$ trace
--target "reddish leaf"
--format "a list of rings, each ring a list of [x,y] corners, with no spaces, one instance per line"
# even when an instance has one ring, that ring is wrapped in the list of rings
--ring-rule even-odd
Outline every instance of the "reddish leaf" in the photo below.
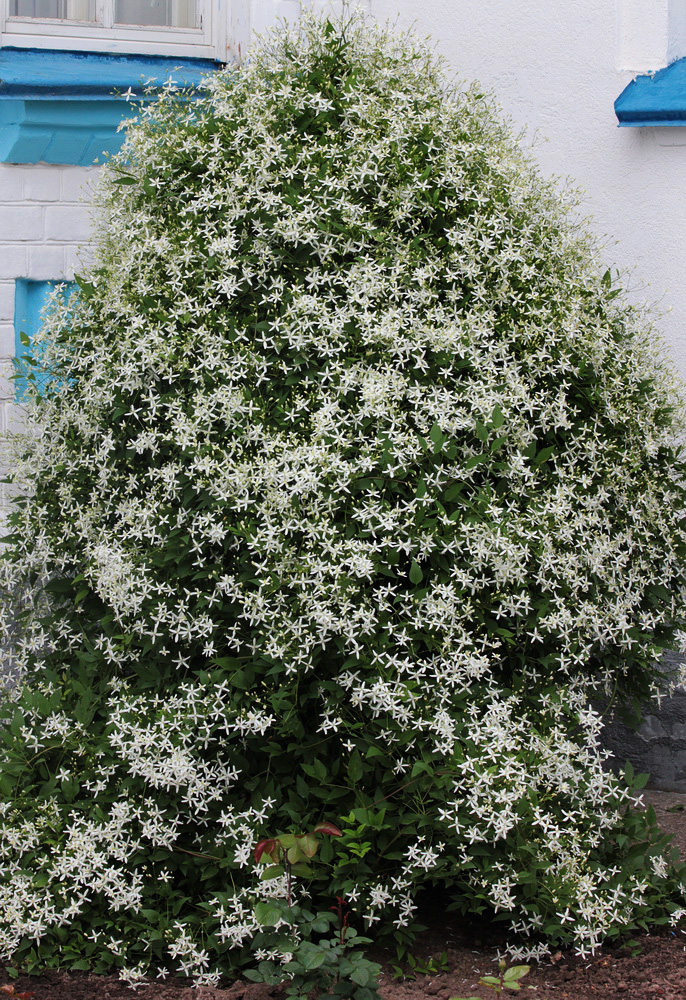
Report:
[[[342,836],[342,831],[331,822],[326,821],[317,824],[314,828],[314,833],[324,833],[333,836]]]
[[[272,838],[260,840],[254,850],[254,857],[256,862],[259,862],[263,854],[267,854],[270,860],[277,847],[276,841]]]
[[[313,834],[304,834],[296,837],[297,846],[302,853],[304,855],[308,858],[314,857],[317,852],[318,846],[317,838]]]

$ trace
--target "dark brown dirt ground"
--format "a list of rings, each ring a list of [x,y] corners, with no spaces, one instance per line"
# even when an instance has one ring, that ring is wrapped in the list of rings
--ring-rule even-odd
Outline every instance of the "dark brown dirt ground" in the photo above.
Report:
[[[570,954],[561,953],[533,968],[529,976],[521,981],[522,989],[517,993],[506,992],[505,996],[546,1000],[686,1000],[686,933],[640,937],[641,953],[633,955],[626,949],[604,949],[591,959],[583,961]],[[385,970],[381,980],[381,993],[384,1000],[443,1000],[458,997],[495,998],[492,991],[478,984],[480,975],[495,973],[495,950],[462,930],[448,926],[438,916],[436,926],[426,934],[418,952],[426,957],[446,952],[449,971],[436,975],[418,976],[416,980],[397,981],[389,968]],[[203,988],[194,989],[180,981],[150,984],[133,992],[115,978],[76,973],[52,973],[39,977],[21,977],[13,983],[17,994],[28,991],[32,1000],[148,1000],[281,1000],[281,989],[239,982],[221,989]],[[674,842],[686,858],[686,794],[649,792],[645,796],[655,807],[660,825],[674,836]],[[0,966],[0,983],[10,982]],[[683,804],[683,811],[669,811]],[[9,995],[0,991],[0,1000]]]

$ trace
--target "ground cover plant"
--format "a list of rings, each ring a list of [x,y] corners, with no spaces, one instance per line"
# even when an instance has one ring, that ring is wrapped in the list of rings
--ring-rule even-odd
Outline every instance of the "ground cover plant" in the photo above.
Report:
[[[660,651],[679,644],[684,621],[683,407],[648,318],[624,302],[567,197],[539,176],[487,96],[451,83],[429,49],[411,37],[347,16],[338,21],[308,17],[258,44],[246,66],[217,73],[193,99],[170,86],[129,125],[124,149],[103,172],[96,260],[69,299],[56,297],[28,372],[27,433],[16,441],[12,483],[18,495],[2,560],[3,640],[20,683],[5,696],[0,737],[0,952],[21,968],[117,969],[129,983],[177,971],[209,984],[243,968],[308,980],[303,941],[322,953],[329,906],[346,904],[346,927],[405,948],[411,943],[421,887],[440,886],[461,913],[494,913],[510,935],[512,962],[533,960],[561,943],[586,956],[605,938],[682,916],[684,885],[651,816],[628,809],[641,782],[604,771],[598,697],[642,698],[654,690]],[[372,968],[353,976],[346,941],[333,937],[342,995],[374,988]],[[254,852],[266,840],[296,852],[282,872],[264,871],[276,848]],[[299,858],[320,823],[341,833],[321,838],[311,864]]]

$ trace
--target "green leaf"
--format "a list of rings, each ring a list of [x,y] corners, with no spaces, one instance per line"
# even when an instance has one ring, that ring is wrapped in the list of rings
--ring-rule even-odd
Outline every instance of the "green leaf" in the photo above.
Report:
[[[248,673],[244,670],[241,669],[234,672],[229,679],[233,685],[241,690],[249,690],[251,686],[251,679]]]
[[[320,759],[316,758],[313,762],[313,766],[315,771],[316,776],[319,780],[323,782],[327,779],[327,770],[325,765]]]
[[[377,1000],[378,995],[376,992],[365,987],[358,987],[353,994],[354,1000]]]
[[[47,592],[57,594],[67,594],[72,592],[73,588],[73,581],[65,578],[55,578],[47,583],[44,588]]]
[[[508,982],[514,980],[519,980],[528,974],[530,970],[530,967],[526,965],[519,965],[515,966],[512,966],[506,969],[503,975],[504,980]]]
[[[314,857],[317,852],[319,844],[317,837],[310,833],[296,836],[297,846],[305,857],[310,858]]]
[[[409,574],[409,578],[412,583],[417,584],[421,582],[423,578],[423,573],[421,568],[417,562],[413,559],[410,569]]]
[[[372,978],[368,969],[364,966],[358,966],[352,970],[349,978],[358,985],[363,987],[367,986]]]
[[[315,948],[309,949],[303,954],[303,947],[297,953],[297,959],[304,968],[309,971],[318,968],[324,963],[326,956],[323,951]]]
[[[540,450],[536,456],[534,463],[536,467],[540,466],[549,459],[555,450],[555,446],[549,446]]]
[[[443,498],[447,503],[457,498],[464,488],[465,484],[461,482],[455,482],[447,488],[443,494]]]
[[[438,453],[447,439],[443,433],[438,423],[434,423],[429,433],[429,437],[434,445],[434,452]]]
[[[260,880],[263,881],[269,880],[280,876],[284,874],[284,869],[282,865],[270,865],[261,872],[260,876]]]
[[[291,870],[293,874],[299,877],[311,877],[314,873],[314,869],[310,866],[305,863],[294,863]]]
[[[282,906],[277,903],[266,901],[259,901],[255,907],[255,918],[260,925],[267,926],[274,926],[284,915]]]
[[[350,780],[353,784],[357,784],[361,779],[363,772],[363,766],[361,757],[359,751],[355,750],[351,755],[348,764],[347,769]]]
[[[476,425],[475,430],[476,435],[481,442],[485,443],[489,436],[489,432],[487,428],[481,421],[477,421]]]
[[[19,334],[20,343],[24,346],[30,346],[30,339],[28,335],[24,331],[20,331]]]

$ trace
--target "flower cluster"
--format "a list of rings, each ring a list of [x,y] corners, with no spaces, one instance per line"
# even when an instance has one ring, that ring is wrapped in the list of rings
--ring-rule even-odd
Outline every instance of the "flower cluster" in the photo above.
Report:
[[[616,689],[639,698],[655,689],[659,655],[684,629],[685,543],[681,397],[647,317],[623,302],[565,195],[543,180],[482,92],[450,85],[435,58],[416,40],[347,16],[339,21],[307,17],[265,39],[245,66],[219,72],[194,96],[169,86],[128,125],[124,148],[105,170],[98,197],[101,222],[95,262],[72,297],[56,294],[39,340],[40,378],[29,369],[28,431],[15,442],[16,507],[2,564],[1,636],[22,682],[6,701],[0,739],[0,949],[28,965],[118,966],[130,983],[170,967],[207,982],[248,960],[255,901],[265,896],[250,854],[263,832],[309,829],[323,817],[336,817],[344,832],[304,891],[345,893],[375,930],[408,940],[419,886],[439,882],[451,889],[456,907],[507,914],[526,954],[540,956],[550,942],[573,941],[584,955],[604,937],[678,909],[681,891],[651,821],[625,808],[634,793],[606,771],[595,699]],[[636,841],[656,863],[637,867]]]

